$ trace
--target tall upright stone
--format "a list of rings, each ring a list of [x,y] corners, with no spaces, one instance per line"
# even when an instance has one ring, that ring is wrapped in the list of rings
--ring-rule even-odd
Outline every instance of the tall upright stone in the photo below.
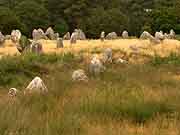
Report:
[[[37,54],[42,54],[43,53],[43,49],[42,44],[38,41],[33,41],[31,45],[30,46],[30,52]]]
[[[56,37],[55,36],[54,29],[53,31],[52,27],[49,27],[46,31],[45,35],[51,40],[55,40]]]
[[[73,32],[70,39],[70,44],[76,44],[77,40],[77,35],[78,37],[77,32]]]
[[[64,40],[70,40],[71,37],[70,32],[67,32],[63,37]]]
[[[129,33],[127,31],[123,31],[122,36],[123,39],[128,39],[129,37]]]
[[[58,38],[57,41],[57,48],[63,48],[64,47],[63,43],[63,39],[62,38]]]
[[[13,30],[11,33],[11,38],[12,42],[17,43],[18,43],[20,39],[22,34],[21,34],[20,30]]]
[[[104,41],[105,39],[105,33],[106,32],[102,31],[100,37],[101,41]]]
[[[5,36],[0,32],[0,46],[2,46],[4,44],[5,40]]]

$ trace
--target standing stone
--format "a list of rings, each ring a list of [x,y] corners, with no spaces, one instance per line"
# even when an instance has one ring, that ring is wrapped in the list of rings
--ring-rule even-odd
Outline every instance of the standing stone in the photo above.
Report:
[[[164,35],[160,32],[156,32],[155,34],[155,38],[159,40],[164,40]]]
[[[5,40],[5,36],[0,32],[0,46],[2,46],[4,44]]]
[[[129,38],[129,35],[127,31],[123,31],[122,36],[122,38],[127,39]]]
[[[109,33],[106,37],[106,39],[111,40],[119,38],[118,37],[116,33],[114,32]]]
[[[83,81],[87,82],[88,80],[88,79],[87,75],[86,75],[84,70],[80,69],[75,71],[74,71],[72,75],[72,80],[75,81]]]
[[[80,29],[75,29],[74,32],[77,33],[77,40],[86,40],[86,36],[84,32]]]
[[[43,48],[41,43],[37,41],[33,41],[31,45],[30,46],[30,52],[37,54],[42,54],[43,52]]]
[[[70,44],[76,44],[77,40],[77,32],[73,32],[70,39]]]
[[[36,29],[33,30],[32,34],[33,40],[37,40],[35,41],[43,39],[47,39],[47,38],[43,30],[39,28],[38,30]]]
[[[63,43],[63,39],[62,38],[58,38],[57,41],[57,48],[63,48],[64,47]]]
[[[105,33],[106,32],[102,31],[100,37],[101,41],[103,42],[105,39]]]
[[[10,90],[9,88],[8,96],[12,98],[16,97],[18,92],[19,91],[15,88],[11,88]]]
[[[70,32],[68,32],[64,35],[63,39],[66,40],[70,40],[71,37]]]
[[[169,37],[170,35],[170,39],[175,39],[176,38],[176,34],[172,28],[170,31]]]
[[[51,28],[53,27],[49,27],[46,31],[45,35],[51,40],[55,40],[55,34],[53,29]]]
[[[98,75],[104,71],[105,69],[105,68],[100,60],[100,58],[99,60],[97,56],[94,56],[91,61],[89,67],[90,73],[94,75]]]
[[[169,39],[170,38],[168,34],[166,33],[165,32],[164,37],[165,39]]]
[[[162,41],[156,38],[151,35],[149,38],[149,39],[152,45],[153,44],[154,45],[162,43],[160,42]]]
[[[150,36],[152,36],[149,32],[145,31],[141,34],[140,39],[145,39],[143,40],[148,39],[149,39]]]
[[[111,48],[107,48],[104,52],[103,57],[103,62],[105,63],[109,62],[112,63],[112,49]]]
[[[35,77],[29,84],[26,89],[27,93],[44,93],[48,92],[48,90],[46,86],[40,77]]]
[[[54,39],[56,39],[56,41],[59,37],[59,33],[55,33],[54,35]]]
[[[13,30],[11,33],[11,38],[12,42],[17,43],[18,43],[21,37],[21,32],[18,30]]]

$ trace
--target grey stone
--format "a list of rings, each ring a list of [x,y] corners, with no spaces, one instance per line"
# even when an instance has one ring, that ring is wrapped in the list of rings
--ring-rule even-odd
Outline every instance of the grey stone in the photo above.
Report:
[[[88,79],[87,75],[86,75],[84,70],[80,69],[79,69],[75,71],[74,71],[72,75],[72,80],[75,81],[83,81],[87,82],[88,80]]]
[[[127,39],[129,38],[129,35],[127,31],[123,31],[122,36],[122,38]]]
[[[63,37],[64,40],[70,40],[71,37],[70,32],[67,32]]]
[[[117,32],[113,32],[109,33],[106,37],[106,39],[111,40],[119,38],[118,37],[116,33]]]
[[[113,57],[112,49],[111,48],[107,48],[104,52],[103,57],[103,62],[105,63],[109,62],[112,63],[112,55]]]
[[[11,38],[12,42],[17,43],[18,43],[20,39],[22,34],[21,34],[20,30],[13,30],[11,33]]]
[[[64,47],[63,43],[63,39],[62,38],[58,38],[57,41],[57,48],[63,48]]]
[[[48,92],[48,90],[46,86],[40,77],[35,77],[29,84],[26,89],[26,92],[29,93],[44,93]]]
[[[106,32],[102,31],[100,37],[101,41],[104,41],[105,39],[105,33]]]
[[[160,32],[156,32],[155,34],[155,38],[159,40],[164,40],[165,39],[164,35]]]
[[[103,72],[104,72],[105,68],[106,69],[100,60],[97,56],[93,56],[93,57],[90,63],[89,68],[90,73],[94,75],[98,75]]]
[[[51,40],[55,40],[56,37],[55,36],[54,29],[53,31],[52,27],[49,27],[46,31],[45,35]]]
[[[77,32],[73,32],[70,39],[70,44],[76,44],[78,35],[77,36]]]
[[[41,43],[37,41],[33,41],[31,45],[30,46],[30,52],[37,54],[42,54],[43,52],[43,48]]]
[[[10,90],[9,88],[8,96],[12,98],[17,96],[17,95],[19,91],[15,88],[11,88]]]
[[[0,46],[4,44],[5,40],[5,36],[0,32]]]

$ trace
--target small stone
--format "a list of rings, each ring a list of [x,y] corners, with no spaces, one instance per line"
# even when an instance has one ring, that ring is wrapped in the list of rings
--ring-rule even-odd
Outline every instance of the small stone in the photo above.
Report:
[[[88,81],[88,77],[86,75],[84,70],[80,69],[78,70],[77,70],[73,72],[72,77],[73,81],[82,81],[87,82]]]
[[[8,96],[12,98],[17,96],[18,90],[16,88],[13,88],[9,89],[8,95],[10,95]]]

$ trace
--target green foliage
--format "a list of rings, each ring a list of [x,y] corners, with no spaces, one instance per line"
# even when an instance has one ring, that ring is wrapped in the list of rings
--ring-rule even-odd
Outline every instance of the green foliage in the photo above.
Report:
[[[20,3],[16,6],[15,11],[17,15],[20,19],[22,23],[26,26],[26,30],[25,32],[29,34],[27,35],[31,35],[31,31],[35,28],[45,28],[47,27],[49,23],[48,12],[43,6],[38,4],[37,2],[33,1],[24,1]]]
[[[5,33],[12,33],[10,32],[14,29],[20,28],[19,29],[23,31],[24,30],[24,26],[22,22],[20,20],[18,16],[16,16],[16,14],[14,12],[7,8],[4,8],[0,7],[0,31],[1,31]]]
[[[36,76],[39,76],[47,73],[48,71],[48,70],[45,65],[46,65],[49,63],[55,63],[59,62],[63,63],[65,62],[69,62],[73,61],[74,57],[73,54],[69,53],[61,55],[52,54],[50,55],[43,55],[38,56],[34,54],[29,53],[22,56],[15,56],[13,57],[9,56],[3,57],[0,61],[1,66],[0,69],[0,75],[1,73],[0,80],[0,85],[3,86],[11,85],[16,86],[20,86],[24,83],[22,82],[25,81]]]
[[[87,37],[94,38],[99,38],[100,32],[105,31],[106,33],[114,31],[120,34],[124,30],[128,30],[132,36],[139,36],[142,31],[146,30],[152,33],[158,30],[163,30],[164,32],[168,32],[172,29],[174,29],[176,33],[180,33],[180,4],[179,0],[127,0],[129,1],[121,0],[112,0],[114,1],[106,0],[102,1],[96,0],[38,0],[1,0],[0,3],[0,16],[1,24],[0,28],[3,33],[9,33],[12,29],[16,28],[22,30],[24,34],[30,36],[33,29],[41,27],[41,28],[45,29],[49,26],[54,26],[55,31],[60,33],[61,36],[68,31],[72,32],[76,28],[81,28],[87,35]]]

